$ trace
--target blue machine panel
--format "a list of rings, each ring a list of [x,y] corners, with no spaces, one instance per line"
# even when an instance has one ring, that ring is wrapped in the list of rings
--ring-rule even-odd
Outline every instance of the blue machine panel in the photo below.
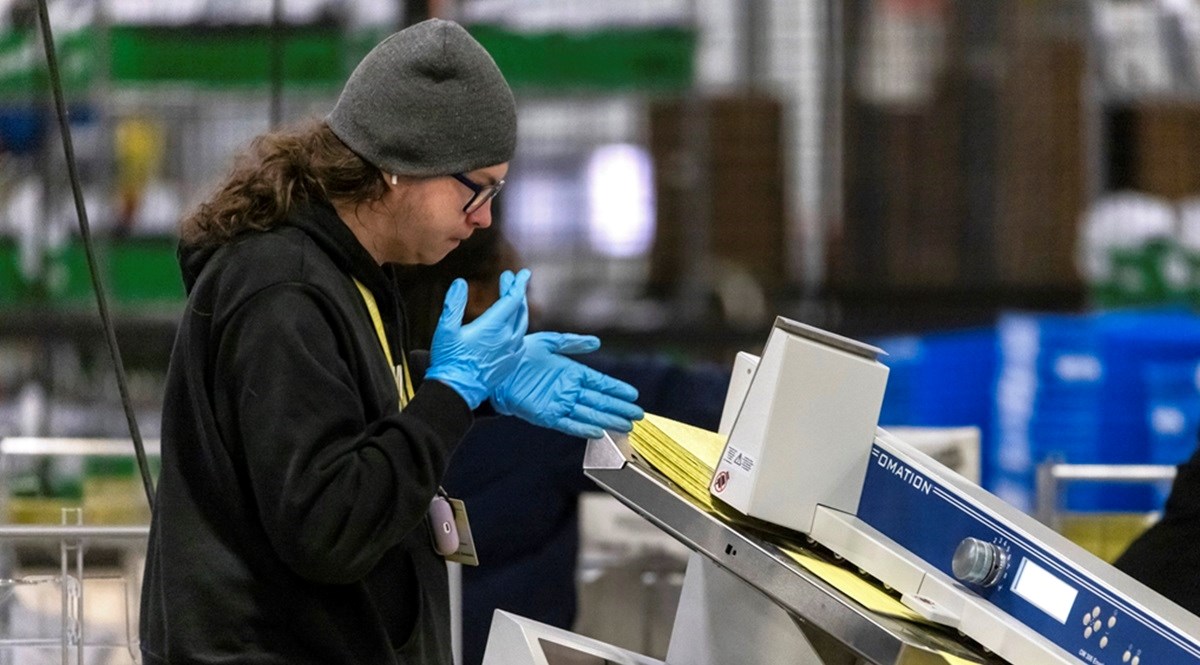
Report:
[[[857,516],[936,568],[953,577],[951,563],[958,544],[968,537],[995,544],[1008,553],[1007,565],[997,582],[988,588],[968,583],[967,587],[1085,663],[1096,665],[1171,665],[1200,662],[1200,645],[1145,613],[1078,566],[1038,546],[968,498],[930,478],[879,446],[873,446]]]

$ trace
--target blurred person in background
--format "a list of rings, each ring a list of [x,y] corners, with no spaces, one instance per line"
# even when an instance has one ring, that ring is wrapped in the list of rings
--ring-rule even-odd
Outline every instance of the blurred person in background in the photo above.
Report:
[[[482,406],[578,436],[599,436],[604,428],[627,432],[641,415],[633,388],[558,353],[595,349],[596,338],[547,332],[528,336],[527,271],[500,273],[496,303],[468,325],[462,321],[469,294],[465,280],[455,280],[448,288],[428,354],[411,352],[393,264],[433,264],[491,220],[491,199],[501,188],[516,141],[515,106],[509,87],[488,53],[456,23],[432,19],[396,33],[375,47],[356,68],[327,118],[258,137],[211,196],[182,221],[179,256],[188,296],[168,371],[162,423],[162,467],[149,539],[141,608],[141,647],[144,663],[365,664],[449,664],[451,660],[445,557],[455,552],[432,528],[430,518],[450,457]]]
[[[462,568],[463,665],[481,664],[494,611],[500,609],[564,629],[572,629],[577,619],[577,577],[580,542],[579,500],[582,493],[599,490],[583,471],[585,440],[515,418],[505,416],[477,420],[456,450],[444,481],[445,488],[471,506],[472,529],[480,566]],[[593,368],[633,385],[639,393],[638,405],[655,414],[715,431],[718,427],[730,376],[729,368],[706,362],[683,363],[654,353],[620,354],[599,352],[578,358]],[[481,315],[500,298],[496,277],[521,263],[517,251],[504,237],[502,221],[478,232],[436,265],[400,267],[402,296],[410,316],[414,340],[419,344],[432,338],[441,303],[452,281],[464,277],[472,287],[464,321]],[[537,310],[531,307],[531,327],[537,327]]]

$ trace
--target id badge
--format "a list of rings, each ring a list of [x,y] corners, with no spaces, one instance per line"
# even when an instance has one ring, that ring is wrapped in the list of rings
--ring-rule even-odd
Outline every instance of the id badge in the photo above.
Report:
[[[474,544],[464,502],[459,499],[449,498],[448,500],[452,506],[455,523],[459,536],[459,547],[453,554],[444,557],[449,561],[472,566],[479,566],[479,561]]]
[[[475,566],[479,563],[474,546],[464,502],[458,499],[450,498],[440,491],[431,502],[429,513],[434,549],[449,561]]]

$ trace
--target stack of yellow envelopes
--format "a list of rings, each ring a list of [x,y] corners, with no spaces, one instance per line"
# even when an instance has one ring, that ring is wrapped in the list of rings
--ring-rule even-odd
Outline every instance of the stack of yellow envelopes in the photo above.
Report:
[[[714,503],[709,488],[712,476],[724,450],[725,438],[719,434],[652,414],[646,414],[644,419],[635,423],[629,438],[630,444],[639,455],[708,511],[729,522],[756,524],[722,504]],[[826,582],[873,611],[894,617],[925,623],[929,623],[880,587],[838,564],[822,559],[810,550],[786,539],[771,537],[772,541],[791,559]],[[973,662],[942,654],[948,663]]]
[[[708,486],[724,448],[725,440],[720,434],[647,413],[644,419],[636,422],[628,440],[636,452],[689,495],[710,511],[715,510]]]

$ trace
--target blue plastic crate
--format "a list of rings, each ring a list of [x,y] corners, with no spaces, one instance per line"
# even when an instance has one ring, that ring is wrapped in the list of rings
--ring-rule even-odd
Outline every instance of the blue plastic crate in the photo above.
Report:
[[[898,425],[933,427],[975,426],[980,429],[983,449],[988,447],[987,439],[992,431],[992,397],[994,388],[997,356],[995,330],[989,327],[954,330],[920,335],[898,336],[872,341],[890,354],[881,359],[891,369],[880,418],[883,427]],[[981,472],[986,473],[987,461],[981,456]]]
[[[1150,434],[1150,463],[1177,465],[1191,457],[1197,448],[1197,437],[1200,432],[1200,361],[1181,361],[1171,363],[1165,362],[1150,363],[1145,368],[1144,374],[1147,393],[1147,401],[1145,411],[1146,424]]]

